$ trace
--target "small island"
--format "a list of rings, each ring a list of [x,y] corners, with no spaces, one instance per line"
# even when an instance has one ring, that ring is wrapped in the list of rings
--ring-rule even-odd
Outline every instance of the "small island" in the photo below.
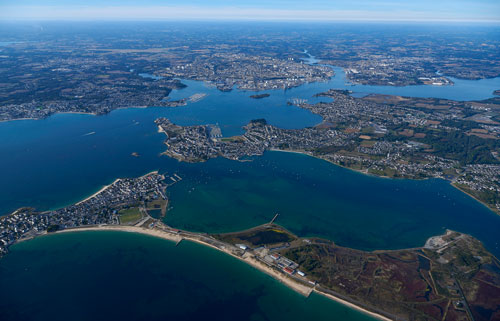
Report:
[[[262,93],[264,94],[259,94],[251,95],[250,98],[256,99],[260,99],[265,98],[270,96],[270,94],[266,93]]]
[[[279,128],[261,120],[253,120],[243,127],[244,133],[238,136],[224,137],[213,134],[220,132],[212,125],[179,126],[164,118],[154,120],[159,128],[167,137],[165,143],[169,149],[162,154],[186,162],[202,162],[212,158],[223,157],[233,160],[241,160],[249,156],[260,156],[267,150],[275,150],[299,152],[368,174],[385,177],[417,179],[434,178],[446,179],[459,189],[481,202],[500,215],[500,182],[496,173],[500,172],[500,135],[496,129],[499,124],[500,102],[497,97],[481,101],[467,102],[442,99],[373,94],[359,98],[344,90],[330,90],[315,97],[331,97],[331,102],[311,104],[297,99],[288,102],[322,117],[323,122],[315,126],[298,129]]]

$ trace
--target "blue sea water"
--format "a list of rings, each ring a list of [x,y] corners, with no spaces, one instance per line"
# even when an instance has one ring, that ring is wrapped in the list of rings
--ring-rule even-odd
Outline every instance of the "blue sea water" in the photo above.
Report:
[[[135,177],[153,170],[170,173],[178,172],[186,180],[170,189],[172,207],[165,221],[177,227],[207,232],[230,231],[262,224],[277,212],[281,214],[279,222],[300,235],[315,235],[329,238],[340,244],[365,249],[398,248],[422,245],[425,239],[448,228],[475,235],[487,245],[489,249],[498,253],[499,244],[493,231],[500,229],[500,218],[477,202],[440,180],[419,181],[382,179],[363,175],[309,157],[287,153],[268,153],[247,163],[218,159],[199,164],[185,164],[159,154],[165,149],[163,134],[158,133],[154,121],[157,117],[166,117],[181,125],[216,123],[220,125],[225,136],[242,133],[242,126],[252,119],[264,118],[274,125],[286,128],[301,128],[319,123],[322,118],[303,109],[286,104],[292,98],[309,99],[337,83],[340,73],[328,83],[314,83],[291,89],[269,91],[270,97],[258,100],[249,98],[250,92],[239,91],[221,92],[198,81],[182,81],[189,86],[172,92],[171,99],[180,99],[196,93],[205,93],[206,97],[200,101],[176,108],[161,107],[121,109],[102,116],[79,114],[57,114],[42,120],[23,120],[0,123],[0,147],[2,154],[0,161],[0,213],[6,214],[22,206],[30,206],[43,210],[64,206],[78,201],[119,177]],[[490,92],[479,86],[476,93],[484,98],[489,97]],[[423,95],[429,90],[430,86],[413,86]],[[393,91],[408,90],[408,87],[386,87]],[[362,86],[378,93],[381,87]],[[444,87],[435,87],[445,95],[448,89]],[[465,81],[476,84],[482,81]],[[135,151],[140,157],[131,156]]]
[[[421,246],[426,238],[450,228],[476,236],[495,254],[500,254],[497,233],[500,228],[500,218],[485,207],[441,180],[414,181],[385,179],[367,176],[306,156],[288,153],[271,152],[244,163],[219,158],[200,164],[187,164],[162,156],[164,136],[158,132],[153,120],[166,116],[179,125],[219,123],[225,136],[239,134],[250,119],[265,118],[273,125],[286,128],[300,128],[320,123],[320,117],[298,107],[286,105],[290,99],[300,98],[315,102],[326,99],[312,95],[334,88],[379,93],[458,99],[481,99],[491,97],[493,89],[500,89],[500,80],[458,81],[451,87],[412,86],[408,87],[351,86],[343,80],[341,70],[336,69],[338,75],[329,82],[308,84],[294,89],[269,91],[270,97],[257,100],[248,97],[253,93],[236,90],[225,94],[200,82],[183,80],[189,87],[172,92],[171,99],[188,97],[195,93],[207,93],[204,99],[184,107],[116,110],[107,115],[60,114],[41,120],[25,120],[0,123],[0,213],[4,215],[22,206],[32,206],[42,210],[65,206],[82,199],[119,177],[135,177],[153,170],[181,175],[184,179],[169,190],[172,209],[167,213],[166,222],[177,227],[206,232],[232,231],[264,223],[279,211],[278,223],[301,235],[326,237],[341,245],[369,250]],[[86,319],[84,307],[98,306],[87,312],[110,317],[113,310],[107,310],[106,303],[115,308],[122,304],[124,315],[131,313],[141,318],[146,312],[161,316],[167,315],[160,309],[164,302],[190,296],[190,291],[185,290],[180,297],[162,290],[171,286],[168,275],[176,275],[191,288],[210,288],[206,292],[195,294],[195,308],[188,304],[184,311],[212,312],[224,302],[239,307],[238,312],[228,311],[228,318],[241,313],[248,319],[261,319],[273,311],[273,301],[268,299],[256,317],[254,310],[264,290],[252,288],[253,281],[241,281],[242,292],[224,292],[228,282],[218,268],[208,268],[221,284],[204,285],[205,278],[193,280],[178,270],[196,264],[196,254],[186,251],[186,265],[174,265],[166,259],[185,252],[171,252],[163,257],[148,246],[167,247],[140,237],[125,241],[123,237],[76,234],[71,236],[55,236],[20,244],[0,264],[1,297],[15,308],[6,311],[17,320],[31,319],[19,311],[21,306],[31,314],[46,320],[44,305],[62,297],[56,293],[67,293],[67,312],[80,309],[75,319]],[[328,303],[322,298],[312,297],[307,303],[303,303],[285,288],[273,296],[282,296],[295,303],[280,302],[282,314],[270,318],[277,321],[283,316],[296,314],[294,304],[310,312],[302,304],[315,304],[329,312]],[[211,292],[221,296],[206,306],[202,298]],[[149,295],[141,286],[154,284],[157,278],[160,286]],[[111,279],[110,288],[100,294],[96,284],[102,285]],[[110,245],[101,250],[93,240]],[[86,298],[85,293],[98,293],[95,298]],[[220,265],[232,270],[232,262]],[[204,262],[213,259],[210,251]],[[69,269],[81,265],[77,273]],[[234,295],[242,297],[243,301],[232,299]],[[41,295],[45,291],[52,293],[45,298]],[[344,320],[358,318],[349,314]],[[104,274],[94,276],[96,269]],[[129,269],[133,277],[126,277]],[[141,280],[141,272],[148,276]],[[128,289],[127,283],[136,282]]]
[[[170,208],[164,220],[168,224],[178,228],[202,232],[226,232],[240,230],[269,222],[276,212],[280,214],[276,222],[300,236],[317,236],[329,239],[343,246],[366,250],[407,248],[423,246],[428,237],[444,233],[447,228],[474,235],[484,243],[488,249],[500,257],[500,240],[497,233],[500,229],[500,217],[485,206],[453,187],[446,181],[440,179],[418,180],[397,180],[370,176],[339,167],[322,160],[299,154],[280,152],[267,152],[261,157],[255,157],[252,162],[236,162],[224,159],[211,160],[206,163],[179,167],[178,172],[184,179],[169,189]]]
[[[307,298],[287,288],[279,282],[236,259],[210,248],[190,242],[182,242],[177,248],[173,242],[138,234],[122,232],[80,232],[45,236],[13,246],[11,253],[0,261],[0,320],[4,321],[113,320],[243,320],[285,320],[289,321],[310,320],[366,321],[374,319],[314,293]]]

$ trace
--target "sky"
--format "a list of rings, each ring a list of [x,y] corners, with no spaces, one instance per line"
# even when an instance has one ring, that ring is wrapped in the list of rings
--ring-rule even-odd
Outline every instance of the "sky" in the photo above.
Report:
[[[438,21],[461,22],[500,22],[500,0],[231,0],[84,0],[0,0],[0,21],[13,20],[199,20],[276,21]]]

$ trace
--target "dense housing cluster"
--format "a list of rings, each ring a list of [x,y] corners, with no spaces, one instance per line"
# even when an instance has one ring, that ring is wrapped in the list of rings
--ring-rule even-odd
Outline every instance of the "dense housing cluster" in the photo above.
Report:
[[[500,210],[500,135],[500,124],[492,119],[499,116],[500,106],[497,100],[478,102],[458,102],[449,100],[375,95],[359,98],[352,97],[349,92],[332,90],[323,94],[332,98],[334,102],[313,104],[300,103],[299,106],[322,116],[324,122],[311,128],[297,129],[281,129],[268,124],[264,119],[254,120],[244,127],[245,134],[233,137],[214,137],[209,126],[178,126],[163,118],[156,120],[157,125],[167,136],[166,144],[168,148],[165,154],[183,161],[196,162],[220,156],[236,160],[245,156],[262,155],[265,150],[273,149],[299,151],[325,159],[334,163],[382,176],[416,178],[438,177],[450,180],[458,187],[482,200],[495,210]]]
[[[300,62],[296,62],[292,59],[284,60],[269,57],[257,56],[251,56],[243,54],[224,54],[220,53],[207,57],[202,56],[198,57],[191,63],[168,68],[160,74],[170,77],[179,77],[205,81],[216,86],[219,90],[226,91],[232,90],[236,86],[241,90],[259,91],[273,89],[285,89],[299,86],[305,83],[328,80],[334,74],[331,68],[320,66],[313,66]]]
[[[472,29],[465,33],[452,30],[445,32],[436,32],[429,27],[424,27],[428,29],[424,37],[421,29],[402,28],[396,32],[378,37],[376,29],[371,32],[354,32],[347,30],[343,35],[329,38],[321,45],[315,45],[313,53],[325,63],[328,63],[346,68],[347,76],[351,82],[357,84],[402,86],[423,84],[430,85],[450,85],[454,83],[447,76],[463,79],[476,79],[498,77],[500,73],[499,61],[500,43],[498,37],[476,32]]]
[[[19,240],[58,230],[83,226],[106,224],[110,225],[119,224],[118,211],[122,208],[129,207],[145,201],[149,197],[165,197],[163,192],[164,186],[162,175],[154,173],[137,178],[131,179],[120,179],[86,200],[54,211],[38,212],[30,208],[22,208],[9,215],[0,218],[0,257],[6,254],[9,246]]]
[[[176,106],[184,103],[168,101],[168,96],[171,90],[182,86],[176,77],[207,81],[221,90],[231,90],[236,86],[243,90],[285,89],[310,82],[327,80],[334,72],[326,66],[302,63],[306,49],[325,63],[344,67],[350,81],[356,83],[399,86],[415,84],[448,85],[453,83],[447,76],[469,79],[491,78],[500,75],[499,53],[500,41],[490,34],[450,30],[443,34],[429,30],[424,40],[420,31],[403,28],[394,34],[375,26],[369,30],[359,30],[354,26],[324,26],[311,29],[303,25],[297,26],[290,25],[279,32],[266,26],[254,26],[248,29],[235,26],[233,30],[214,25],[193,28],[172,22],[161,28],[132,27],[125,25],[114,26],[103,33],[100,27],[83,28],[73,25],[69,34],[65,25],[50,30],[24,29],[13,26],[2,31],[2,39],[13,40],[0,45],[0,120],[27,118],[42,118],[57,112],[80,112],[102,114],[118,108],[149,106]],[[127,41],[122,40],[123,32],[127,34]]]

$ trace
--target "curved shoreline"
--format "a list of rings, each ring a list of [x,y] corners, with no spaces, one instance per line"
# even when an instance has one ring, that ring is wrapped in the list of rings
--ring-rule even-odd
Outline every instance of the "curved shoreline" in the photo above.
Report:
[[[139,109],[154,108],[171,107],[169,106],[133,106],[129,107],[121,107],[115,108],[109,111],[104,113],[88,112],[80,111],[82,112],[76,111],[59,111],[55,112],[43,117],[33,117],[17,118],[0,120],[0,123],[4,123],[16,121],[29,120],[33,120],[37,121],[40,120],[45,120],[57,115],[63,115],[67,114],[82,115],[96,116],[96,117],[108,115],[114,111],[130,109]]]
[[[500,215],[500,211],[492,208],[472,194],[462,189],[453,182],[450,182],[450,185],[459,191],[467,195],[483,205],[494,213],[498,215]]]
[[[74,204],[77,205],[78,205],[87,201],[93,198],[99,194],[103,192],[111,186],[120,180],[120,178],[118,178],[113,181],[113,182],[109,184],[104,186],[96,192],[93,194],[80,201]]]
[[[217,250],[233,257],[268,275],[296,292],[306,297],[315,292],[331,300],[380,320],[393,320],[398,318],[390,313],[351,298],[348,296],[335,292],[316,283],[312,284],[307,278],[301,278],[288,275],[280,269],[271,265],[266,264],[259,256],[250,251],[245,251],[241,252],[231,241],[227,243],[215,238],[208,234],[184,231],[170,227],[158,221],[156,225],[149,225],[149,228],[138,226],[110,225],[93,225],[64,229],[54,233],[64,233],[94,231],[118,231],[142,234],[167,240],[178,243],[185,240],[197,243]],[[78,204],[92,198],[106,190],[116,182],[121,180],[121,178],[115,180],[112,184],[104,186],[97,192],[83,200],[77,203]],[[333,162],[299,151],[280,151],[301,154],[324,160],[335,165]],[[17,240],[20,242],[37,237],[37,236],[30,237]],[[153,171],[142,176],[146,176],[152,173],[158,173],[158,171]],[[46,232],[38,235],[44,235],[51,234]]]
[[[111,183],[104,186],[96,192],[82,200],[74,204],[77,205],[78,205],[93,198],[107,189],[114,184],[124,178],[118,178],[111,182]],[[156,170],[147,173],[143,175],[138,177],[139,178],[147,176],[151,174],[158,174],[158,171]]]
[[[442,179],[446,181],[453,187],[459,191],[465,194],[484,206],[489,210],[500,217],[500,212],[491,207],[486,203],[482,201],[475,196],[463,190],[459,187],[455,185],[452,181],[441,178],[435,177],[415,178],[395,177],[397,178],[368,173],[367,171],[359,170],[348,167],[338,164],[337,164],[330,160],[317,156],[311,154],[305,151],[291,150],[270,149],[267,151],[275,152],[292,153],[299,154],[311,157],[317,159],[325,161],[333,165],[361,174],[373,177],[385,179],[391,179],[398,180],[396,179],[407,180],[416,180],[418,181],[432,179]]]
[[[331,300],[380,320],[387,321],[391,321],[392,319],[377,313],[371,311],[328,293],[322,292],[314,287],[310,287],[300,283],[288,277],[284,274],[273,269],[249,255],[238,256],[231,253],[229,249],[217,247],[194,236],[180,235],[157,229],[149,229],[133,226],[120,226],[107,225],[103,226],[83,227],[57,231],[55,234],[60,233],[91,232],[89,231],[113,231],[135,233],[159,238],[173,242],[178,243],[185,240],[200,244],[211,248],[235,258],[268,275],[289,288],[302,295],[307,297],[313,292],[322,295]]]

